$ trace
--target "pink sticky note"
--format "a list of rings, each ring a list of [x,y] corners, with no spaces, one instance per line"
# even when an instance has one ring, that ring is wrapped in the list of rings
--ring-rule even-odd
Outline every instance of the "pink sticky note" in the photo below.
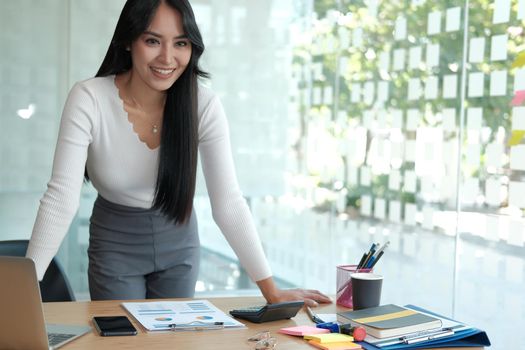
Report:
[[[515,92],[515,95],[511,102],[511,103],[513,106],[517,106],[522,105],[522,104],[525,100],[525,90],[519,90]]]
[[[330,333],[330,330],[326,329],[309,326],[294,326],[296,327],[291,327],[283,328],[278,331],[279,333],[297,336],[302,336],[312,334],[319,334]]]

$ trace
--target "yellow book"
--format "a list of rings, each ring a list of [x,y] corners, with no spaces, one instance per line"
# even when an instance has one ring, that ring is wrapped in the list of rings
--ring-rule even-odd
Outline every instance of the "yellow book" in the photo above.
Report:
[[[354,340],[352,336],[347,335],[338,333],[328,333],[326,334],[322,334],[306,335],[305,334],[304,339],[308,340],[312,340],[316,342],[324,344],[329,343],[347,342],[351,342]]]

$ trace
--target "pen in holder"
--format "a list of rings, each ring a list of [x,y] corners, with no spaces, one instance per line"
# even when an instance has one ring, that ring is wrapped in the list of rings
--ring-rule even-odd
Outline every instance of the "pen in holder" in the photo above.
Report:
[[[339,305],[350,308],[353,308],[352,291],[351,275],[357,272],[368,273],[374,270],[371,268],[365,268],[357,269],[357,265],[341,265],[337,267],[337,272],[336,281],[337,285],[336,294],[336,303]]]

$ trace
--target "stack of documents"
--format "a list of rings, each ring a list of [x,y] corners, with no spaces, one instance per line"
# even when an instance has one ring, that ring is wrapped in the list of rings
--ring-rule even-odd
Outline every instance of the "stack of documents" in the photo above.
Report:
[[[244,325],[226,314],[207,300],[194,300],[190,301],[165,301],[143,302],[126,302],[121,305],[148,331],[183,329],[189,329],[193,330],[202,329],[216,329],[218,325],[225,328],[236,327],[245,327]]]

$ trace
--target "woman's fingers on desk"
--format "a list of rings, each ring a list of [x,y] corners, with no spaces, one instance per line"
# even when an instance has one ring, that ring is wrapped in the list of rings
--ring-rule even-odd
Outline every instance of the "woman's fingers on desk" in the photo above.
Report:
[[[306,294],[304,299],[307,306],[318,306],[319,303],[332,303],[332,301],[329,297],[322,293],[317,290],[304,290],[302,291]]]
[[[287,290],[280,290],[278,297],[276,302],[281,302],[299,300],[304,300],[306,306],[316,306],[320,303],[331,303],[332,301],[329,297],[320,292],[316,290],[296,289],[289,289]]]

